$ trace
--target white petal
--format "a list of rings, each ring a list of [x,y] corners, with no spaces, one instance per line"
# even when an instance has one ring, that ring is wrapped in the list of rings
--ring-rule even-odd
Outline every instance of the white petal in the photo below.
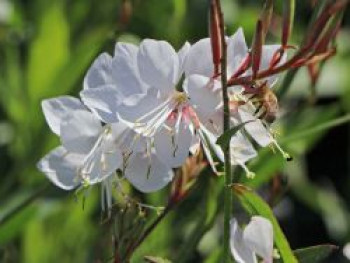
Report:
[[[149,155],[142,153],[136,153],[131,156],[128,162],[127,168],[125,170],[125,175],[132,185],[140,191],[146,193],[157,191],[161,189],[167,185],[172,179],[174,175],[172,170],[163,164],[157,157],[153,152]]]
[[[104,180],[105,178],[109,176],[113,173],[118,169],[122,167],[123,160],[123,156],[121,151],[117,148],[112,151],[104,151],[101,157],[100,167],[101,171],[100,181]]]
[[[209,38],[205,38],[197,42],[191,47],[189,52],[188,52],[185,64],[185,72],[186,76],[193,75],[191,74],[196,74],[203,75],[208,77],[212,77],[214,73],[214,70],[212,58],[212,52]]]
[[[141,78],[143,80],[148,84],[159,89],[162,93],[166,94],[173,91],[173,88],[177,81],[179,69],[179,60],[177,54],[170,44],[164,41],[158,41],[147,39],[140,44],[138,56],[137,58],[138,66]]]
[[[168,121],[167,125],[173,130],[169,130],[164,127],[155,135],[154,143],[157,156],[159,157],[161,161],[171,167],[177,167],[181,166],[189,155],[189,150],[192,141],[193,135],[187,123],[183,120],[179,122],[178,128],[173,126],[176,124],[171,125]]]
[[[168,99],[159,98],[157,89],[153,88],[148,89],[146,94],[141,94],[138,96],[133,96],[125,100],[123,104],[120,105],[119,110],[119,114],[122,119],[129,122],[134,124],[133,128],[139,133],[147,134],[151,135],[157,130],[151,131],[154,129],[149,129],[150,126],[154,126],[153,127],[161,125],[166,119],[172,110],[170,103]],[[157,123],[157,125],[152,125]]]
[[[137,51],[138,53],[138,48],[136,45],[129,43],[117,42],[119,43],[116,43],[114,51],[114,57],[121,56],[122,56],[129,59],[136,59]]]
[[[143,93],[147,89],[147,85],[140,79],[139,73],[137,65],[137,57],[138,49],[135,45],[123,43],[117,43],[115,49],[115,56],[112,61],[113,77],[118,88],[118,91],[126,97],[134,94]]]
[[[204,112],[199,110],[199,108],[196,109],[196,113],[201,122],[206,128],[207,129],[216,136],[220,136],[223,132],[223,111],[222,107],[221,107],[209,114],[205,114]]]
[[[257,261],[255,256],[253,252],[246,244],[243,238],[243,234],[241,229],[240,229],[236,219],[232,218],[230,222],[230,244],[231,252],[234,258],[237,263],[256,263]]]
[[[83,166],[81,171],[90,184],[95,184],[101,182],[114,173],[117,169],[121,168],[123,160],[122,152],[117,148],[115,146],[113,150],[111,146],[109,146],[109,151],[105,151],[104,146],[95,148],[84,161],[85,165]]]
[[[242,108],[238,108],[238,112],[242,122],[246,122],[248,121],[255,120],[255,121],[245,124],[245,129],[250,135],[260,146],[264,147],[272,143],[273,139],[269,132],[265,127],[260,120],[256,119],[253,115]]]
[[[145,151],[146,147],[146,143],[145,139],[142,135],[138,134],[132,129],[130,128],[128,124],[127,124],[121,120],[120,119],[118,123],[113,123],[111,126],[112,135],[114,139],[115,144],[123,151],[126,152],[140,152]]]
[[[51,152],[41,159],[37,165],[39,170],[45,174],[55,185],[65,190],[71,190],[75,188],[80,184],[81,180],[79,179],[77,174],[79,166],[82,164],[84,157],[83,155],[68,153],[64,147],[60,146],[51,151]]]
[[[269,68],[270,66],[271,61],[273,57],[273,56],[276,52],[282,46],[278,45],[264,45],[262,51],[262,53],[260,67],[259,71],[265,70]],[[279,75],[280,74],[278,74],[267,78],[266,79],[268,82],[269,86],[273,86],[277,80]],[[282,64],[286,61],[287,57],[286,53],[285,53],[280,61],[276,66],[278,66]]]
[[[96,58],[92,65],[89,69],[84,79],[84,89],[90,89],[98,87],[104,85],[113,83],[112,76],[112,58],[109,54],[105,53],[103,53]]]
[[[248,49],[242,28],[239,28],[236,32],[232,37],[228,39],[227,44],[227,52],[228,70],[227,68],[228,73],[228,77],[230,77],[233,73],[237,72],[236,71],[243,61],[248,54]]]
[[[55,98],[43,100],[41,104],[44,115],[47,122],[52,131],[58,135],[60,134],[60,124],[62,120],[66,115],[71,113],[76,110],[84,110],[85,106],[81,102],[79,99],[69,96],[63,96]]]
[[[109,175],[117,169],[121,167],[123,160],[122,152],[118,146],[116,138],[116,133],[112,131],[112,126],[109,132],[104,138],[101,147],[102,148],[101,165],[102,177],[105,177]]]
[[[191,104],[195,109],[200,114],[209,118],[218,107],[221,103],[221,87],[220,83],[216,80],[211,79],[207,77],[199,75],[191,75],[185,80],[184,85],[184,89],[188,96]]]
[[[272,225],[269,220],[260,216],[254,216],[244,230],[243,235],[243,239],[250,249],[254,251],[258,255],[263,258],[267,262],[272,262],[273,252],[273,229]]]
[[[75,111],[64,119],[61,124],[61,140],[62,144],[69,152],[76,153],[85,154],[89,153],[92,148],[95,144],[102,130],[102,127],[99,120],[91,113],[87,111]]]
[[[91,111],[95,113],[103,122],[108,123],[115,123],[118,119],[117,114],[118,106],[121,102],[123,98],[122,94],[119,93],[118,89],[117,89],[110,85],[102,86],[98,88],[92,89],[83,90],[80,94],[81,98],[85,105],[89,107]]]
[[[345,244],[343,248],[343,254],[346,259],[350,260],[350,244],[349,242]]]
[[[186,61],[188,53],[191,47],[190,43],[188,42],[186,42],[178,52],[179,64],[179,70],[177,80],[179,80],[184,72],[184,68]]]
[[[256,157],[257,153],[252,145],[249,141],[245,136],[244,137],[240,131],[236,135],[231,137],[230,145],[231,149],[231,164],[234,165],[241,164],[245,163],[251,159]]]

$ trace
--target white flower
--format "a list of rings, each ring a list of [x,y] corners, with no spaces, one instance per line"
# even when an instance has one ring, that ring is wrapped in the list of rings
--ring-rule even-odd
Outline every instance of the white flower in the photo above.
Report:
[[[214,69],[212,61],[212,57],[210,39],[208,38],[199,41],[192,46],[187,55],[185,66],[186,79],[184,83],[184,89],[188,95],[191,106],[195,111],[201,123],[217,137],[221,135],[223,131],[223,109],[221,84],[218,76],[214,76]],[[273,144],[285,155],[285,153],[279,146],[268,128],[255,115],[256,108],[251,101],[249,97],[245,95],[243,87],[230,87],[229,90],[231,117],[231,125],[234,126],[240,123],[249,122],[243,127],[255,141],[262,147]],[[227,39],[227,74],[228,78],[237,72],[247,57],[249,53],[245,40],[242,29],[239,29],[233,36]],[[263,46],[260,70],[268,69],[273,56],[280,46],[276,45]],[[243,163],[256,156],[256,154],[247,140],[238,148],[243,151],[247,151],[251,154],[245,156],[242,160],[236,158],[241,166],[251,175]],[[277,81],[277,76],[273,76],[261,81],[266,83],[271,87]],[[232,153],[234,156],[236,150],[231,142]],[[242,133],[238,131],[237,138],[243,138]],[[250,69],[243,74],[250,74]],[[280,64],[285,60],[285,56],[281,60]],[[215,144],[210,147],[219,147]]]
[[[63,96],[55,99],[44,100],[42,104],[45,117],[49,125],[53,132],[60,136],[62,145],[52,151],[39,162],[38,167],[51,181],[59,187],[66,190],[70,190],[82,185],[89,185],[103,182],[118,169],[125,170],[125,176],[135,187],[141,191],[146,192],[156,191],[163,187],[171,181],[173,176],[173,171],[158,161],[153,152],[146,152],[146,142],[142,139],[135,141],[135,137],[140,137],[124,123],[120,121],[103,126],[98,118],[85,107],[78,99],[67,96]],[[153,165],[149,172],[145,169],[138,170],[127,168],[130,167],[144,167],[143,162],[150,161]],[[138,176],[147,178],[146,182],[135,180]],[[129,166],[124,168],[127,162]]]
[[[198,149],[198,139],[200,138],[209,161],[215,171],[215,165],[210,149],[222,131],[212,131],[201,124],[200,119],[205,123],[209,121],[208,117],[217,111],[216,99],[220,104],[221,98],[217,98],[217,94],[211,99],[212,94],[197,94],[197,100],[206,107],[201,111],[193,107],[194,104],[189,102],[188,95],[194,95],[179,91],[175,88],[179,83],[184,70],[184,66],[191,63],[187,62],[187,54],[190,46],[187,42],[178,53],[165,41],[143,40],[139,48],[129,44],[117,43],[114,57],[103,54],[96,60],[86,75],[84,83],[84,90],[81,94],[82,99],[91,109],[99,115],[102,121],[110,123],[120,118],[128,122],[132,129],[151,140],[150,146],[161,161],[170,167],[180,167],[191,151]],[[231,141],[236,150],[232,157],[232,164],[240,164],[246,169],[244,162],[251,158],[256,156],[256,152],[248,141],[241,134]],[[211,122],[212,126],[221,126],[223,116],[217,112],[217,124]],[[213,151],[217,151],[217,155],[223,158],[222,150],[218,147],[214,147]],[[212,84],[218,86],[217,82]]]
[[[346,259],[350,260],[350,243],[346,243],[344,246],[342,251],[345,258],[348,258]]]
[[[261,257],[264,263],[273,263],[273,229],[272,225],[269,220],[260,216],[253,216],[248,224],[243,231],[242,231],[237,222],[233,217],[230,222],[230,244],[231,252],[233,256],[237,263],[257,263],[257,256]]]
[[[170,167],[180,167],[188,156],[190,147],[193,140],[193,130],[186,95],[175,89],[182,75],[184,62],[189,46],[188,42],[178,53],[166,42],[147,39],[142,42],[139,47],[129,44],[117,43],[114,58],[103,55],[98,58],[85,77],[85,88],[81,95],[82,99],[86,105],[98,114],[103,121],[107,123],[113,122],[119,117],[128,123],[132,129],[141,135],[151,140],[149,152],[154,152],[163,163]]]
[[[133,100],[137,101],[146,91],[148,87],[140,78],[137,68],[137,61],[138,47],[132,44],[122,43],[117,43],[115,49],[115,53],[113,57],[105,53],[101,54],[94,62],[88,71],[84,79],[84,89],[80,94],[83,101],[104,123],[114,123],[119,121],[119,112],[121,108],[121,103],[126,100],[132,101]],[[132,129],[126,129],[124,134],[129,140],[124,140],[123,147],[125,152],[129,155],[123,171],[125,177],[139,190],[143,192],[152,192],[160,189],[167,185],[172,179],[174,175],[170,166],[159,160],[159,156],[155,154],[154,144],[151,139],[137,134]]]
[[[45,100],[41,103],[45,117],[52,131],[60,137],[62,145],[53,150],[38,163],[38,168],[55,184],[59,187],[66,190],[70,190],[85,184],[95,184],[100,182],[110,175],[117,169],[121,167],[123,159],[122,153],[116,146],[114,142],[113,126],[102,126],[100,121],[77,99],[69,96],[63,96],[57,98]]]

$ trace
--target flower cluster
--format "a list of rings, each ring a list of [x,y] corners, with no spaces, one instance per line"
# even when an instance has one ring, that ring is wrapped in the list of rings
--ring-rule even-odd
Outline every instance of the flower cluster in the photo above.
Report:
[[[39,162],[38,167],[52,182],[62,189],[69,190],[98,183],[108,184],[110,177],[119,174],[118,180],[126,179],[137,189],[143,192],[157,191],[167,185],[174,177],[173,169],[181,166],[189,155],[197,151],[202,147],[213,170],[218,174],[217,161],[223,161],[223,150],[215,143],[223,132],[223,108],[221,84],[214,70],[210,38],[203,39],[192,45],[186,43],[177,53],[168,42],[148,39],[141,42],[139,46],[125,43],[116,43],[114,56],[104,53],[97,58],[88,71],[84,79],[83,89],[80,93],[80,99],[69,96],[65,96],[44,100],[42,106],[46,120],[52,131],[59,136],[62,145],[53,150]],[[276,145],[283,155],[287,156],[279,147],[269,129],[268,125],[277,110],[277,101],[269,101],[267,94],[276,81],[276,77],[269,77],[258,82],[253,86],[234,86],[229,88],[231,126],[235,126],[245,122],[244,128],[233,135],[230,141],[232,165],[239,165],[246,171],[248,176],[252,176],[245,163],[257,155],[252,140],[261,146]],[[227,77],[248,75],[252,72],[247,61],[250,55],[242,30],[240,29],[231,37],[227,37]],[[281,46],[269,45],[262,48],[260,70],[268,69]],[[277,63],[284,63],[284,57]],[[272,110],[270,105],[275,102]]]

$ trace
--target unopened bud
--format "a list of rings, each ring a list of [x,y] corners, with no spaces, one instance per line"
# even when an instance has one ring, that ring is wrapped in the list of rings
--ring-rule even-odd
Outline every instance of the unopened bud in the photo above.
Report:
[[[220,73],[220,67],[222,52],[222,45],[221,41],[222,39],[220,35],[220,13],[217,0],[213,0],[211,1],[210,10],[210,26],[209,24],[210,32],[210,38],[212,51],[212,55],[214,67],[214,76],[218,76]]]
[[[256,29],[253,41],[252,48],[252,52],[251,50],[252,56],[252,63],[253,79],[255,79],[260,67],[261,58],[263,41],[263,30],[262,21],[260,20],[259,19],[256,25]]]

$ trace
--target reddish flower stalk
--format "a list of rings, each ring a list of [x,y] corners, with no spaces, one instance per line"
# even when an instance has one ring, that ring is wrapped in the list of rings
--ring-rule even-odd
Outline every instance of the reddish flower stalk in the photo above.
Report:
[[[335,50],[334,49],[321,55],[315,56],[313,56],[309,59],[304,59],[304,56],[306,56],[308,52],[302,50],[296,55],[288,61],[285,63],[277,67],[267,69],[260,72],[256,74],[255,78],[252,79],[252,76],[247,76],[236,78],[231,78],[228,82],[228,86],[241,85],[249,85],[253,84],[255,80],[257,80],[265,78],[282,72],[292,68],[296,68],[301,67],[307,65],[312,62],[320,61],[324,59],[326,59],[334,55],[335,54]]]
[[[252,79],[255,79],[257,74],[259,70],[261,59],[262,52],[262,48],[264,40],[263,25],[261,20],[258,20],[257,24],[256,25],[256,29],[252,46]]]
[[[222,40],[220,36],[220,29],[219,14],[217,6],[215,0],[211,1],[210,10],[210,24],[209,26],[210,30],[209,35],[210,33],[210,38],[212,51],[212,55],[214,67],[214,75],[215,77],[219,76],[220,72],[220,66],[222,54],[222,46],[221,42]]]
[[[252,66],[253,74],[250,76],[239,77],[242,73],[238,76],[232,75],[228,82],[228,86],[239,85],[251,85],[257,80],[265,78],[282,72],[294,68],[311,65],[311,64],[318,63],[329,58],[335,54],[336,49],[327,47],[334,37],[335,37],[339,27],[341,19],[338,18],[334,24],[327,26],[325,25],[329,24],[331,19],[337,16],[341,9],[344,8],[348,1],[346,0],[340,0],[336,2],[328,4],[321,13],[313,24],[310,36],[306,39],[305,43],[295,55],[289,60],[281,65],[276,66],[280,61],[285,48],[292,47],[285,44],[279,51],[275,53],[270,63],[270,67],[268,69],[258,72],[257,69],[258,57],[260,46],[254,40],[254,44],[252,47],[252,53],[257,55],[253,58]],[[285,33],[283,42],[287,42],[287,33]],[[257,32],[259,32],[259,21],[257,27]]]

